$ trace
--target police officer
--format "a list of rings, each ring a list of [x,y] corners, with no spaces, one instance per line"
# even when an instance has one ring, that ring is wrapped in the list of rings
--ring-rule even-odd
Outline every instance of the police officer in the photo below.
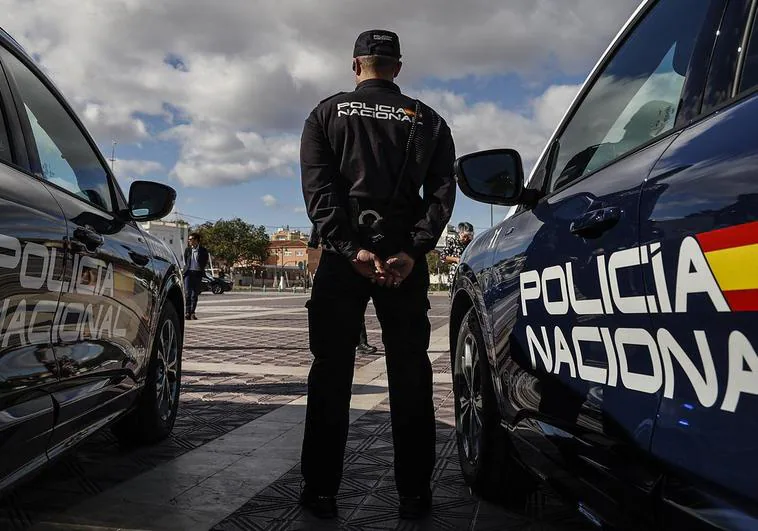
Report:
[[[383,332],[389,385],[396,485],[400,499],[399,513],[402,518],[424,517],[431,508],[430,480],[435,461],[435,428],[431,365],[427,353],[430,337],[428,289],[429,277],[425,255],[434,248],[450,218],[455,199],[453,168],[455,149],[448,125],[433,109],[402,94],[394,80],[401,70],[399,38],[394,32],[373,29],[359,35],[355,43],[352,66],[356,83],[355,91],[335,95],[321,102],[306,120],[301,142],[301,174],[305,203],[324,250],[315,278],[308,306],[310,348],[314,357],[308,380],[307,416],[302,451],[303,489],[300,502],[318,516],[331,517],[337,514],[335,496],[340,486],[347,435],[355,353],[368,300],[372,298]]]

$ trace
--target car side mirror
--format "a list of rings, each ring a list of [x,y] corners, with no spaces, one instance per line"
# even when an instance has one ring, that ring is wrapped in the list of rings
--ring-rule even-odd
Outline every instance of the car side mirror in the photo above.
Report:
[[[519,204],[522,195],[524,183],[523,167],[521,158],[517,151],[510,149],[496,149],[466,154],[455,161],[454,170],[460,187],[463,193],[474,200],[490,204],[509,206]]]
[[[135,181],[130,186],[128,206],[130,216],[136,221],[149,221],[161,219],[169,214],[174,206],[177,194],[175,190],[169,186],[154,182],[148,181]]]

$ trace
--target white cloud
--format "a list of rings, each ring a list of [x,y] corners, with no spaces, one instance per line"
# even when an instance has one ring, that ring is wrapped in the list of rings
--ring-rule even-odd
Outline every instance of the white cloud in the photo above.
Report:
[[[279,205],[278,201],[276,197],[270,194],[266,194],[261,198],[263,202],[266,207],[275,207]]]
[[[4,27],[35,55],[102,143],[115,139],[121,143],[144,141],[151,136],[145,116],[157,116],[173,127],[164,137],[179,143],[179,159],[170,174],[188,187],[233,184],[270,174],[287,175],[296,161],[302,119],[322,97],[351,87],[350,59],[354,38],[363,29],[382,26],[399,32],[405,65],[398,82],[404,87],[423,86],[424,79],[516,74],[529,81],[548,79],[557,73],[585,72],[636,5],[639,0],[512,0],[506,3],[494,0],[434,0],[367,2],[280,0],[276,2],[205,2],[133,0],[106,3],[101,0],[0,0],[1,12],[14,14],[3,21]],[[542,131],[540,123],[553,120],[534,107],[534,115],[521,116],[488,104],[471,104],[452,95],[443,102],[452,108],[456,130],[468,135],[460,140],[462,146],[484,145],[488,138],[476,132],[476,120],[483,120],[486,129],[497,134],[491,140],[512,145],[515,140],[531,151]],[[510,119],[510,123],[498,123],[497,117]]]
[[[176,178],[186,186],[206,187],[241,183],[263,175],[272,173],[285,176],[293,176],[292,165],[299,160],[299,136],[288,134],[265,137],[255,132],[242,132],[209,123],[193,123],[178,126],[165,132],[162,138],[179,140],[181,145],[179,160],[169,175]]]
[[[516,149],[520,152],[525,164],[533,163],[541,152],[548,138],[558,124],[569,105],[579,90],[579,86],[560,85],[550,87],[541,95],[531,101],[527,109],[522,113],[504,109],[491,102],[468,103],[464,97],[447,91],[425,91],[418,94],[419,98],[434,108],[446,119],[455,140],[457,156],[476,151],[495,148],[508,147]]]
[[[158,173],[165,170],[164,166],[159,162],[150,160],[126,159],[115,159],[114,170],[116,175],[125,177],[142,176],[149,174]]]
[[[164,165],[156,161],[132,159],[115,159],[114,172],[120,187],[127,195],[132,183],[140,177],[148,174],[159,173],[165,171]],[[110,164],[110,160],[107,162]]]
[[[113,104],[105,104],[92,101],[81,101],[74,97],[72,103],[89,131],[97,138],[104,138],[117,139],[122,143],[139,141],[149,137],[144,120],[133,117],[130,110],[126,107]]]

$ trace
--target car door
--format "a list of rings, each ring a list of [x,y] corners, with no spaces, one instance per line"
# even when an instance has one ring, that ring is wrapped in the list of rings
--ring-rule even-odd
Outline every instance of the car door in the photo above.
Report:
[[[644,270],[648,295],[669,301],[655,317],[654,329],[661,349],[665,381],[651,452],[670,467],[662,495],[670,507],[726,529],[758,529],[758,460],[756,456],[758,433],[758,203],[758,25],[754,20],[758,3],[745,2],[732,11],[733,26],[724,29],[719,46],[726,50],[744,49],[743,55],[717,52],[709,83],[716,97],[703,106],[708,114],[681,134],[657,163],[642,191],[641,243],[656,248],[660,258],[655,268]]]
[[[73,280],[61,294],[58,329],[52,341],[60,368],[61,384],[53,395],[60,409],[50,449],[51,455],[63,450],[113,418],[130,405],[131,393],[138,388],[138,380],[146,362],[149,345],[151,316],[158,286],[151,270],[150,252],[139,227],[120,212],[126,207],[124,199],[88,135],[61,98],[31,66],[7,52],[3,57],[26,129],[32,165],[45,181],[50,191],[63,210],[68,225],[69,257],[66,274]]]
[[[652,490],[657,473],[646,459],[662,389],[662,369],[648,313],[660,303],[646,296],[642,267],[654,257],[639,245],[640,192],[647,175],[677,135],[679,115],[701,92],[691,85],[702,81],[713,36],[723,8],[723,2],[676,0],[659,0],[643,11],[599,70],[556,135],[531,184],[546,195],[531,208],[523,208],[499,227],[495,235],[491,286],[491,311],[500,395],[505,399],[501,409],[516,432],[518,448],[532,465],[606,514],[616,513],[625,505],[627,484],[636,487],[628,490],[643,496]]]
[[[46,449],[54,424],[54,405],[48,389],[58,381],[58,371],[51,342],[51,334],[61,289],[65,283],[64,274],[66,226],[62,211],[41,181],[29,173],[24,141],[4,74],[0,67],[0,490],[35,468],[47,462]]]

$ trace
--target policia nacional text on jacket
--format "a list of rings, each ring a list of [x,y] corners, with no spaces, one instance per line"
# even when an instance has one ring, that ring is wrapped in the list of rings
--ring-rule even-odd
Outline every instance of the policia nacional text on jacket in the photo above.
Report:
[[[396,34],[377,30],[360,34],[354,51],[357,89],[325,99],[315,108],[305,122],[301,145],[302,188],[309,216],[324,248],[308,306],[310,347],[314,358],[308,381],[308,405],[302,459],[305,493],[318,497],[333,497],[339,489],[347,434],[355,351],[367,302],[372,297],[383,333],[388,374],[395,461],[395,477],[402,508],[404,498],[429,500],[429,484],[435,460],[435,426],[432,389],[432,372],[427,352],[430,336],[428,289],[429,279],[425,255],[433,249],[451,216],[455,198],[453,168],[455,149],[448,125],[433,109],[402,94],[395,82],[362,73],[359,58],[374,54],[401,57]],[[361,249],[376,253],[383,261],[403,251],[416,261],[410,274],[396,287],[381,286],[358,273],[352,264]],[[381,217],[382,238],[377,242],[371,224]],[[408,140],[415,119],[415,140]]]

